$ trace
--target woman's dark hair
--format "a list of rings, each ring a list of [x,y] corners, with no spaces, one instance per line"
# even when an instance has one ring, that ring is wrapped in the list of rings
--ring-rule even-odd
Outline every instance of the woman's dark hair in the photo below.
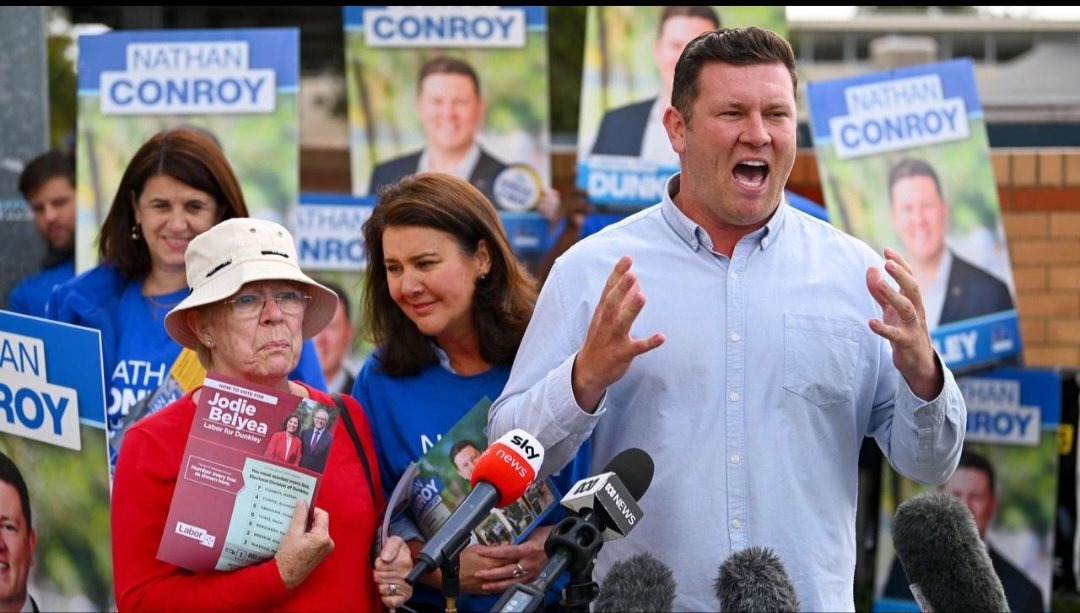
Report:
[[[113,264],[127,279],[143,279],[151,270],[151,258],[145,240],[132,238],[132,229],[135,224],[135,207],[147,181],[156,176],[165,175],[212,196],[219,206],[219,221],[235,217],[248,217],[248,212],[239,183],[229,163],[215,141],[202,129],[177,128],[158,132],[139,148],[125,169],[109,211],[104,220],[99,240],[99,256],[101,261]]]
[[[299,431],[303,424],[303,420],[300,414],[296,412],[292,412],[285,416],[281,423],[281,431],[287,431],[287,424],[291,419],[296,418],[298,422],[297,429],[297,435],[299,435]]]
[[[446,232],[454,239],[463,254],[475,255],[481,240],[487,243],[492,266],[484,278],[478,279],[474,293],[472,314],[482,358],[490,364],[511,364],[531,316],[537,293],[535,281],[514,256],[495,208],[479,190],[464,180],[443,173],[422,173],[406,177],[388,185],[379,191],[379,203],[362,228],[368,264],[362,308],[372,341],[379,349],[382,370],[392,376],[415,374],[425,366],[439,361],[429,338],[422,333],[393,300],[389,290],[383,250],[383,233],[389,227],[423,227]]]

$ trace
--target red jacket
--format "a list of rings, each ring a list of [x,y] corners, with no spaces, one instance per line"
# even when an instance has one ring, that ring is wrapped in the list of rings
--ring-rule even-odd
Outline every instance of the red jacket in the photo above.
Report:
[[[287,445],[287,441],[290,435],[284,431],[279,431],[272,434],[265,453],[265,457],[287,463],[293,465],[299,465],[301,458],[301,453],[302,443],[298,435],[292,435],[292,442],[288,446],[288,451],[286,451]]]
[[[156,559],[195,409],[191,392],[164,409],[137,422],[125,435],[114,478],[111,514],[115,588],[118,610],[219,609],[382,611],[382,605],[372,576],[372,543],[383,501],[374,443],[364,411],[354,399],[345,395],[346,406],[361,438],[375,482],[374,499],[350,436],[340,418],[315,504],[329,513],[329,533],[336,547],[295,590],[287,591],[274,559],[230,572],[194,573]],[[330,405],[334,402],[328,394],[305,386],[312,398]]]

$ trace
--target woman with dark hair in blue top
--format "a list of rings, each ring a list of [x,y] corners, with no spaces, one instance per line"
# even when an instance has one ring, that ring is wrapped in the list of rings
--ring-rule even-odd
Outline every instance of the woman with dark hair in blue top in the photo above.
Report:
[[[201,129],[179,128],[158,132],[139,148],[126,168],[100,232],[99,257],[101,264],[56,287],[46,307],[48,318],[97,329],[101,332],[107,412],[111,432],[117,432],[133,406],[168,380],[170,369],[181,353],[181,346],[169,337],[163,324],[165,315],[188,295],[184,256],[189,241],[223,220],[249,215],[238,180],[219,146]],[[325,382],[313,346],[307,340],[299,365],[291,377],[325,390]],[[161,407],[174,399],[164,397]]]
[[[537,296],[536,283],[514,256],[493,205],[472,184],[445,173],[419,173],[390,184],[379,192],[379,203],[362,229],[369,263],[363,297],[363,313],[377,349],[362,365],[352,392],[367,412],[375,439],[384,488],[393,488],[410,463],[421,456],[485,397],[492,402],[501,394]],[[462,610],[490,610],[502,592],[515,583],[532,581],[547,561],[543,544],[562,512],[550,512],[527,538],[517,545],[470,545],[460,554],[460,596],[456,604]],[[442,576],[437,572],[422,577],[408,606],[421,611],[442,611],[445,604],[438,590]],[[590,458],[588,445],[553,478],[562,494],[587,474]],[[416,553],[424,546],[421,533],[407,521],[395,523],[395,530]],[[547,594],[547,605],[556,603],[562,582],[557,582]]]

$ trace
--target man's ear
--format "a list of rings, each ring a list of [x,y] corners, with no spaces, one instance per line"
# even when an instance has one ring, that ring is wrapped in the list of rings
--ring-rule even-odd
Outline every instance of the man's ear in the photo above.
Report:
[[[687,127],[687,123],[681,113],[673,106],[669,105],[665,111],[663,117],[663,123],[674,151],[681,155],[685,152],[685,134]]]

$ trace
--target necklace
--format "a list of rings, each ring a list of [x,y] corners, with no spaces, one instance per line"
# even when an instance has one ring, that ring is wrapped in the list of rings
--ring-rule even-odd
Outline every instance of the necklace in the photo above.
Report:
[[[152,315],[153,320],[157,320],[170,311],[178,304],[182,301],[185,295],[179,292],[174,292],[157,297],[149,295],[144,295],[143,298],[148,302],[151,307]],[[158,298],[166,298],[164,301]],[[178,293],[182,295],[177,296]]]

